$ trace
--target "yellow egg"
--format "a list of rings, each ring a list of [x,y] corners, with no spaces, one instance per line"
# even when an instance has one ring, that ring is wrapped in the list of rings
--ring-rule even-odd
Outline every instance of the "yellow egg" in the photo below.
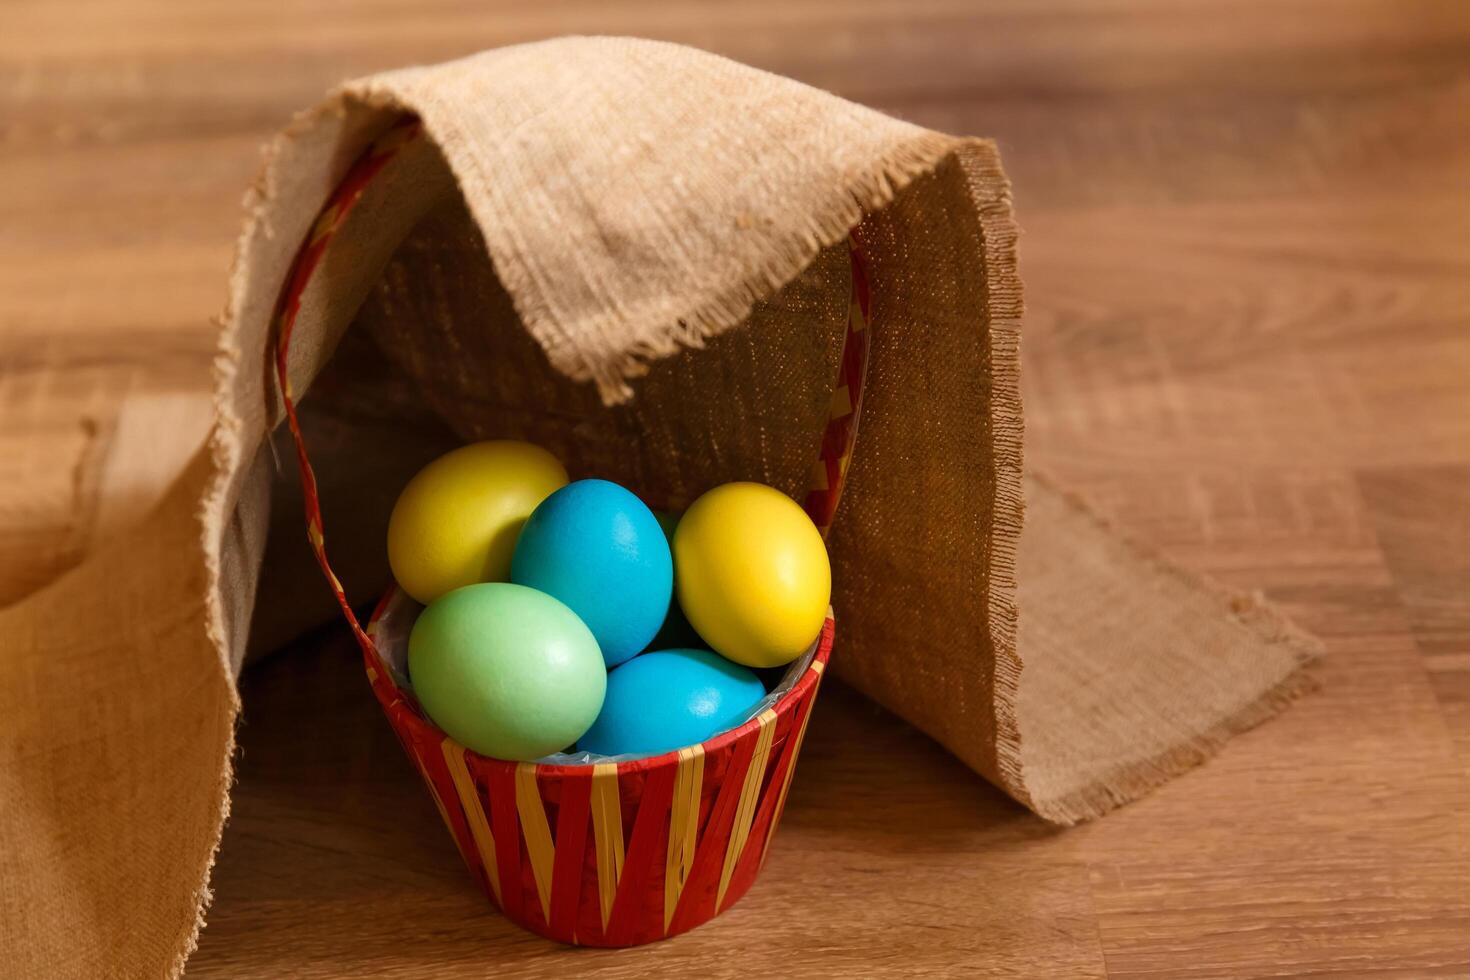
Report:
[[[769,486],[744,482],[721,485],[700,496],[680,518],[673,541],[676,588],[680,606],[699,635],[717,652],[738,663],[755,668],[779,666],[799,657],[819,635],[830,602],[831,572],[824,542],[812,521],[795,501]]]
[[[410,480],[397,500],[388,527],[388,557],[395,579],[410,596],[425,604],[454,589],[474,583],[507,580],[518,533],[529,515],[541,501],[569,481],[563,465],[547,451],[529,443],[504,440],[480,442],[456,449],[430,463]]]

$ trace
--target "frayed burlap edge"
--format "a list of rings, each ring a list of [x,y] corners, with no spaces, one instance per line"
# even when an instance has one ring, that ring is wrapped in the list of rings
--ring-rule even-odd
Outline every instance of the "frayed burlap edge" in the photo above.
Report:
[[[992,525],[989,534],[986,609],[993,664],[996,770],[1008,791],[1024,803],[1028,802],[1020,749],[1021,737],[1017,709],[1022,663],[1016,644],[1018,620],[1016,568],[1018,544],[1024,521],[1023,456],[1024,419],[1020,384],[1021,323],[1024,310],[1023,285],[1019,274],[1017,244],[1020,231],[1014,218],[1010,181],[1003,171],[994,142],[974,139],[959,155],[979,218],[983,243],[991,387],[989,400],[993,467]]]
[[[1265,644],[1284,646],[1292,655],[1290,668],[1274,683],[1250,701],[1187,740],[1155,756],[1121,765],[1097,774],[1087,786],[1056,798],[1034,798],[1023,786],[1024,803],[1049,822],[1067,826],[1090,820],[1142,797],[1165,782],[1209,760],[1232,738],[1270,719],[1299,698],[1319,688],[1320,680],[1313,669],[1325,654],[1322,641],[1298,627],[1262,595],[1239,592],[1165,559],[1158,551],[1119,529],[1077,494],[1061,487],[1049,474],[1032,470],[1026,476],[1059,495],[1087,519],[1120,541],[1137,558],[1159,573],[1175,578],[1219,599],[1222,614],[1234,619]],[[1020,740],[1013,746],[1019,762]]]
[[[776,293],[812,263],[822,249],[842,241],[868,213],[888,205],[913,179],[932,172],[943,159],[968,145],[984,143],[915,128],[910,136],[873,160],[866,172],[848,175],[832,202],[805,215],[803,225],[771,236],[764,242],[765,252],[755,268],[684,312],[656,326],[656,336],[607,352],[580,350],[556,342],[551,315],[521,265],[498,254],[491,235],[485,235],[494,272],[508,291],[518,317],[541,345],[552,365],[569,379],[594,382],[605,405],[627,402],[635,394],[629,382],[645,375],[652,363],[690,348],[696,349],[747,320],[757,302]],[[333,103],[356,102],[369,108],[419,114],[431,138],[440,146],[459,186],[485,186],[494,176],[476,170],[479,162],[472,156],[452,152],[453,145],[468,141],[453,113],[441,113],[435,104],[412,101],[379,77],[342,86],[332,94]],[[466,201],[482,232],[497,220],[472,197]]]
[[[241,704],[227,652],[230,647],[221,590],[224,512],[243,458],[240,436],[242,421],[235,411],[235,383],[242,359],[236,340],[239,310],[248,286],[247,269],[256,237],[274,238],[269,219],[277,162],[296,135],[313,124],[318,117],[318,109],[297,114],[289,125],[263,148],[257,174],[242,199],[244,221],[233,252],[225,310],[212,322],[218,334],[212,365],[215,422],[205,447],[211,465],[197,513],[208,585],[205,602],[207,614],[206,629],[230,692],[233,716],[217,779],[218,812],[211,846],[200,870],[194,893],[196,912],[184,941],[167,971],[171,980],[183,976],[188,959],[195,953],[214,895],[210,882],[231,810]]]

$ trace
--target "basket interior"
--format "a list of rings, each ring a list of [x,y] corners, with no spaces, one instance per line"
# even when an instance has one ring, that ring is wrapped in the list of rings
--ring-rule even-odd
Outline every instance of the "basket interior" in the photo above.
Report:
[[[415,620],[424,607],[395,586],[384,596],[369,626],[375,649],[393,684],[401,691],[410,695],[409,702],[417,716],[429,727],[437,728],[412,699],[412,684],[407,665],[408,642]],[[751,707],[739,720],[712,738],[738,727],[776,704],[787,696],[812,665],[821,643],[820,634],[805,652],[786,667],[764,698]],[[534,761],[544,765],[583,766],[630,761],[670,753],[664,752],[643,756],[627,754],[612,756],[580,751],[570,751],[553,754]]]

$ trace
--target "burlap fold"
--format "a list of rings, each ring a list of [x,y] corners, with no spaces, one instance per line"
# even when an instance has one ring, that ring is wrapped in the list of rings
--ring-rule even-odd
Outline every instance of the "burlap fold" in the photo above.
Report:
[[[366,599],[386,581],[380,537],[391,497],[414,466],[458,440],[489,435],[531,437],[564,456],[576,473],[606,475],[674,507],[717,480],[748,478],[803,491],[829,398],[847,294],[845,242],[851,233],[870,265],[874,301],[871,375],[856,456],[833,536],[838,675],[921,728],[1040,816],[1064,824],[1099,814],[1187,766],[1300,690],[1313,646],[1262,606],[1221,596],[1125,542],[1048,483],[1022,479],[1018,344],[1022,304],[1008,186],[992,143],[929,132],[796,83],[686,48],[630,39],[561,39],[353,81],[277,139],[251,197],[220,335],[215,428],[209,444],[145,524],[54,585],[0,615],[7,667],[0,689],[0,916],[9,966],[20,975],[176,974],[193,944],[229,796],[236,675],[250,647],[270,647],[332,609],[309,559],[290,481],[270,447],[281,409],[268,372],[274,307],[289,265],[328,194],[360,152],[407,113],[424,128],[367,189],[306,294],[293,339],[291,376],[320,478],[329,549],[354,599]]]

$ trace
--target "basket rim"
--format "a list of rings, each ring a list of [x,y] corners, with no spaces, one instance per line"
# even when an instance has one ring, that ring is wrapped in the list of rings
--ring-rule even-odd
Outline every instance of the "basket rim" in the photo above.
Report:
[[[409,692],[400,687],[376,646],[377,628],[384,615],[395,601],[406,595],[396,583],[391,583],[374,608],[365,628],[367,642],[362,644],[365,664],[373,691],[384,711],[400,718],[419,736],[454,745],[469,758],[484,766],[517,768],[529,765],[535,766],[537,774],[555,777],[587,774],[601,765],[616,765],[619,774],[637,773],[677,764],[681,756],[698,746],[707,756],[757,732],[763,715],[770,711],[778,719],[791,712],[804,696],[819,683],[829,661],[835,635],[835,622],[832,606],[828,607],[811,661],[796,682],[765,711],[753,716],[738,726],[721,732],[702,742],[653,755],[612,763],[561,764],[508,760],[482,754],[460,744],[431,721]]]

